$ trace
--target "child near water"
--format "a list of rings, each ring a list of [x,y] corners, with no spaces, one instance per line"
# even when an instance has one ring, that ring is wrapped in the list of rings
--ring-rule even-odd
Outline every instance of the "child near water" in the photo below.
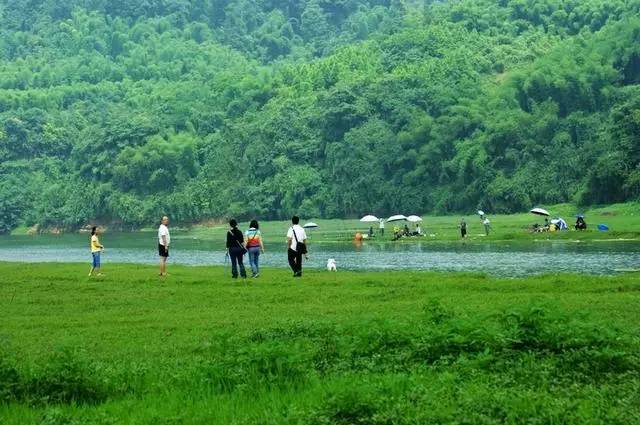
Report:
[[[88,276],[92,276],[95,272],[98,276],[102,276],[102,273],[100,273],[101,262],[100,261],[100,255],[105,246],[100,244],[98,237],[98,231],[96,226],[93,226],[91,232],[90,247],[92,255],[92,266]]]

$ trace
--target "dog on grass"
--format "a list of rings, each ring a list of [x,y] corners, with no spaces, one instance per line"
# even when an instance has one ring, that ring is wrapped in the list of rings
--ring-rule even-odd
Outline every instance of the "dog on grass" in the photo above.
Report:
[[[327,260],[327,270],[330,271],[337,271],[337,267],[335,259],[331,258]]]

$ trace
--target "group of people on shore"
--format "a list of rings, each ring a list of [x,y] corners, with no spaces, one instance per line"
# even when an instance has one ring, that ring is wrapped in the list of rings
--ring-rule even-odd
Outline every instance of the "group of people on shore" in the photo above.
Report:
[[[492,228],[491,223],[489,219],[486,215],[481,215],[480,217],[480,221],[483,226],[485,231],[485,235],[487,236],[489,235]],[[467,236],[467,224],[464,218],[462,218],[458,226],[460,230],[460,234],[462,239],[465,239]]]
[[[259,275],[259,260],[260,254],[265,252],[263,239],[259,227],[258,220],[252,220],[249,225],[249,229],[243,233],[238,227],[238,222],[233,218],[229,222],[229,229],[226,234],[226,247],[225,262],[228,257],[231,262],[231,270],[232,278],[247,278],[247,273],[244,264],[244,255],[248,254],[252,277],[256,279]],[[302,277],[302,257],[308,258],[307,243],[307,236],[304,228],[299,223],[299,216],[293,216],[291,220],[292,224],[287,233],[287,240],[288,262],[294,277]],[[158,229],[158,253],[160,260],[160,277],[167,276],[167,261],[169,257],[171,240],[169,228],[169,220],[168,216],[163,216]],[[104,246],[99,241],[99,229],[94,225],[91,231],[90,246],[92,257],[92,266],[88,276],[102,276],[101,270],[101,254],[104,250]]]

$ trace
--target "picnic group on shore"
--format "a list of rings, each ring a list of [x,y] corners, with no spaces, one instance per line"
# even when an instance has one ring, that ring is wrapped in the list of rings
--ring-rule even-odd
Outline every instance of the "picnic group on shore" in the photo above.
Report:
[[[250,268],[252,273],[251,277],[256,278],[260,276],[259,263],[260,254],[265,252],[262,234],[259,229],[259,224],[257,220],[251,220],[248,230],[243,233],[238,227],[238,222],[232,218],[229,222],[229,229],[226,234],[226,258],[230,258],[232,278],[247,278],[247,273],[244,263],[244,255],[248,254]],[[293,216],[291,220],[292,224],[287,233],[287,253],[289,265],[293,272],[293,277],[302,277],[303,256],[308,259],[307,244],[307,236],[304,228],[299,223],[299,216]],[[167,270],[167,261],[170,255],[171,238],[169,228],[169,220],[168,216],[163,216],[158,229],[158,253],[160,260],[160,269],[159,276],[163,277],[168,275]],[[100,271],[101,261],[101,254],[104,250],[104,246],[100,243],[99,238],[100,230],[94,225],[91,230],[90,245],[92,256],[92,266],[88,276],[103,276]]]

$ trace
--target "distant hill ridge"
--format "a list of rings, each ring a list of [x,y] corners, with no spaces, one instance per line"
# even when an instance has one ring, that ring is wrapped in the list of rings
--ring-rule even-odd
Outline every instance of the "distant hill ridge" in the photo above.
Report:
[[[294,212],[313,217],[345,217],[373,211],[382,216],[400,211],[453,212],[486,209],[496,212],[521,211],[535,204],[570,202],[586,205],[640,199],[640,0],[530,0],[425,2],[372,0],[335,1],[221,0],[50,1],[0,0],[0,233],[21,225],[78,226],[94,220],[140,226],[168,213],[175,221],[187,223],[212,217],[285,218]]]

